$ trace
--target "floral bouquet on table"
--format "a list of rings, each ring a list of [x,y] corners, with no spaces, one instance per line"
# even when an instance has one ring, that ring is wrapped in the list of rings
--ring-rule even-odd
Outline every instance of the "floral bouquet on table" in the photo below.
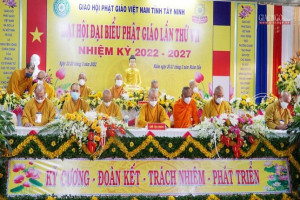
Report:
[[[95,109],[99,104],[100,106],[102,102],[101,97],[102,99],[102,93],[101,91],[97,92],[97,93],[93,91],[91,95],[90,94],[87,100],[87,104],[88,103],[91,109]]]
[[[28,101],[34,97],[34,95],[31,95],[27,92],[26,91],[23,95],[22,99],[19,100],[20,105],[23,110]]]
[[[241,98],[234,98],[230,100],[231,107],[234,109],[239,110],[251,112],[257,113],[257,105],[255,103],[248,95],[244,94]]]
[[[55,107],[59,110],[62,109],[65,102],[71,99],[71,97],[70,93],[66,93],[68,92],[64,93],[60,98],[52,98],[51,101]]]
[[[271,104],[277,100],[279,99],[273,94],[271,92],[270,94],[262,99],[261,102],[257,107],[258,110],[265,110],[267,106]]]
[[[196,101],[197,108],[198,110],[203,109],[206,104],[208,101],[208,100],[201,98],[196,97],[194,100]]]
[[[95,112],[79,113],[75,113],[71,114],[68,113],[56,120],[46,125],[39,133],[47,132],[51,131],[57,134],[61,138],[69,138],[73,136],[79,141],[80,148],[84,143],[90,151],[92,155],[96,150],[97,143],[100,147],[104,147],[107,137],[115,137],[118,131],[123,135],[131,133],[127,131],[127,126],[121,121],[102,113],[98,114]]]
[[[175,98],[172,96],[165,94],[167,93],[162,93],[159,97],[158,101],[159,105],[161,105],[165,110],[166,108],[167,112],[172,113],[174,104],[175,102]]]
[[[280,92],[284,90],[287,91],[288,91],[292,94],[290,95],[295,95],[297,94],[297,90],[299,90],[300,86],[300,79],[299,75],[300,69],[300,52],[299,50],[296,54],[296,57],[291,58],[289,62],[284,64],[286,65],[284,66],[279,66],[280,72],[278,75],[278,78],[277,85]]]
[[[4,105],[5,103],[6,96],[7,94],[6,90],[5,90],[1,88],[0,89],[0,105]]]
[[[294,142],[298,142],[298,145],[300,145],[300,97],[298,97],[297,101],[294,106],[295,117],[294,115],[293,119],[294,121],[288,126],[287,133],[290,134],[290,138],[289,141],[292,145]],[[300,153],[300,149],[299,147],[299,151]]]
[[[263,116],[259,116],[253,117],[249,115],[241,115],[241,116],[234,114],[221,114],[220,116],[209,118],[205,118],[204,122],[191,129],[199,132],[200,133],[199,137],[206,137],[204,138],[210,137],[217,150],[217,143],[221,143],[225,144],[228,148],[231,147],[235,157],[237,158],[241,156],[240,148],[245,148],[246,149],[254,143],[255,138],[259,138],[261,134],[267,133],[268,131],[264,124],[264,120]]]
[[[9,94],[5,95],[5,103],[8,107],[8,111],[10,109],[13,109],[11,110],[15,109],[16,106],[20,104],[20,101],[17,96],[13,93],[14,94]]]
[[[129,111],[134,109],[134,110],[138,111],[140,108],[138,104],[138,101],[136,99],[132,98],[127,99],[127,101],[124,97],[120,97],[122,98],[114,99],[112,100],[119,106],[121,110],[125,110]]]

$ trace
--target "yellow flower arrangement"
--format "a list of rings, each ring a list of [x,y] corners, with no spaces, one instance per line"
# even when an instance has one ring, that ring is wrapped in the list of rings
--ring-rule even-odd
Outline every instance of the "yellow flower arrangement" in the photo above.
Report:
[[[10,139],[9,142],[11,145],[15,142],[14,141],[13,139]]]
[[[291,58],[289,62],[288,63],[284,63],[284,66],[280,66],[278,67],[280,70],[280,74],[278,74],[278,79],[277,84],[279,91],[284,91],[282,90],[289,91],[292,95],[296,95],[297,94],[297,90],[295,86],[295,80],[298,75],[299,75],[300,67],[300,52],[299,50],[296,54],[296,57]]]
[[[56,200],[56,198],[51,196],[49,196],[44,200]]]
[[[270,94],[266,96],[266,97],[262,99],[260,104],[258,105],[257,109],[261,110],[265,110],[267,106],[271,104],[277,100],[279,99],[273,94],[271,92]]]
[[[191,147],[189,147],[189,152],[192,153],[193,152],[193,148]]]
[[[134,145],[134,143],[132,142],[130,142],[130,147],[133,147]]]
[[[113,153],[116,152],[116,148],[112,148],[112,151]]]
[[[94,109],[103,102],[102,101],[101,99],[102,97],[102,92],[100,91],[96,93],[95,91],[92,91],[92,94],[88,96],[88,98],[86,102],[89,104],[90,108]]]
[[[54,141],[52,141],[51,144],[52,147],[56,146],[56,142]]]
[[[253,111],[255,113],[257,112],[257,108],[256,108],[257,106],[253,100],[253,99],[248,96],[249,95],[243,94],[241,98],[235,98],[230,101],[231,106],[235,109],[239,109],[247,111]]]
[[[168,145],[169,148],[172,148],[173,146],[174,145],[170,142]]]
[[[32,154],[34,152],[33,148],[30,148],[29,150],[29,154]]]
[[[98,200],[98,198],[94,196],[92,196],[91,200]]]
[[[149,149],[150,154],[151,153],[153,152],[153,148],[151,146]]]

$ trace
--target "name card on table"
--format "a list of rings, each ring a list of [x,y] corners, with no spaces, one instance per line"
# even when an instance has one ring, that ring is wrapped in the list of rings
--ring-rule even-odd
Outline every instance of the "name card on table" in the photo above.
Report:
[[[163,123],[148,123],[148,130],[166,130],[166,125]]]
[[[138,105],[140,105],[140,106],[148,103],[148,101],[140,101],[139,100]]]

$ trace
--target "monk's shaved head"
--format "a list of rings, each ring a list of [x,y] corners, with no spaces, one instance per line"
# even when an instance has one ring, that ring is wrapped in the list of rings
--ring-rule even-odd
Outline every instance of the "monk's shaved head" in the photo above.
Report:
[[[291,94],[290,93],[286,91],[282,91],[280,95],[280,100],[286,102],[286,103],[290,103],[291,101]]]
[[[35,89],[35,92],[41,92],[41,91],[45,92],[45,88],[44,85],[40,84],[38,84]]]
[[[45,94],[46,94],[44,85],[42,84],[37,84],[37,85],[34,91],[35,93],[35,98],[39,100],[41,100],[45,98]]]
[[[181,95],[183,99],[189,97],[193,96],[192,95],[192,91],[190,87],[183,87],[182,91],[182,95]]]
[[[46,72],[44,71],[40,71],[37,76],[39,78],[37,79],[42,79],[46,77]]]
[[[80,93],[80,87],[78,83],[73,83],[71,86],[71,92],[76,92]]]
[[[153,88],[151,88],[148,93],[148,97],[149,101],[157,101],[158,99],[158,91]]]
[[[116,74],[115,76],[115,80],[123,80],[123,78],[121,74]]]
[[[155,88],[154,89],[158,88],[158,81],[156,80],[152,80],[151,83],[151,88]]]
[[[190,88],[192,88],[196,86],[197,85],[195,80],[191,80],[189,83]]]
[[[110,102],[112,97],[111,92],[111,91],[107,89],[103,91],[103,101],[106,102]]]
[[[86,81],[87,79],[86,74],[82,72],[79,74],[78,80],[83,79]]]
[[[224,93],[224,90],[222,86],[217,86],[214,90],[214,94],[220,92]]]

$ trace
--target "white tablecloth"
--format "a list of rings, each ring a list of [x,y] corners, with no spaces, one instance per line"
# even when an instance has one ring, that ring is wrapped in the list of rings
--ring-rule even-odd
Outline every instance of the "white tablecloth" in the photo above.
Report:
[[[145,137],[150,131],[157,137],[182,137],[188,132],[190,133],[192,137],[196,137],[200,134],[196,131],[192,131],[189,129],[170,128],[165,130],[148,130],[145,128],[133,128],[128,130],[131,132],[134,137]],[[31,130],[35,130],[38,134],[42,127],[26,127],[16,126],[16,131],[17,132],[13,133],[21,136],[24,136],[28,135]],[[268,138],[287,138],[289,135],[285,132],[287,131],[277,130],[271,130],[273,131],[269,134],[265,136]],[[41,134],[42,135],[52,134],[52,131]]]

